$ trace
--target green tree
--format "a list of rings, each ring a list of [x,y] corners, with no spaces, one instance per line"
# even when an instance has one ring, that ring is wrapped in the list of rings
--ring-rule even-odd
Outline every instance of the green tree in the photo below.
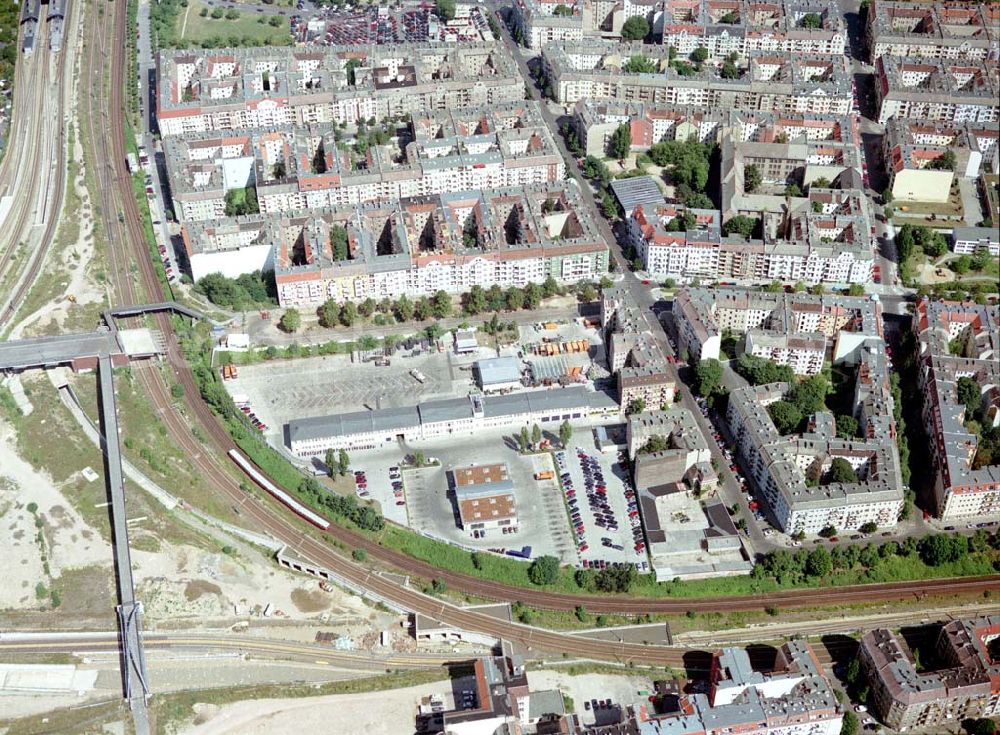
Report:
[[[518,442],[519,448],[522,453],[527,452],[530,444],[529,433],[527,427],[521,427],[518,437]]]
[[[841,414],[835,417],[836,434],[839,438],[846,439],[853,439],[858,437],[859,423],[853,416]]]
[[[174,383],[171,387],[171,396],[176,399],[180,399],[184,397],[185,393],[185,390],[183,385],[179,383]]]
[[[829,574],[833,569],[833,564],[830,553],[825,547],[818,547],[810,552],[807,560],[805,569],[807,574],[814,577],[823,577]]]
[[[966,417],[970,418],[978,414],[982,404],[982,394],[981,389],[978,383],[973,377],[963,376],[958,379],[956,386],[958,401],[966,406]]]
[[[455,0],[436,0],[436,13],[444,21],[448,22],[454,19],[456,14],[456,4]]]
[[[428,298],[423,296],[418,298],[414,305],[414,315],[417,321],[424,321],[428,319],[432,316],[433,310],[432,304]]]
[[[797,406],[785,400],[780,400],[768,405],[767,410],[779,433],[783,435],[789,434],[797,430],[802,421],[803,417],[801,412]]]
[[[723,235],[737,234],[747,239],[751,238],[757,226],[758,219],[744,215],[737,215],[726,221],[723,225]]]
[[[824,409],[826,397],[830,390],[830,385],[823,375],[814,375],[794,385],[790,390],[787,398],[796,405],[803,416],[808,416]]]
[[[948,264],[952,271],[958,275],[965,275],[971,268],[971,258],[967,255],[962,255]]]
[[[845,459],[841,457],[837,457],[832,460],[829,477],[831,483],[856,483],[858,480],[856,473],[850,463]]]
[[[738,66],[733,61],[726,60],[723,64],[720,70],[720,76],[725,79],[736,79],[741,78],[742,74]]]
[[[539,425],[537,423],[532,426],[531,441],[532,447],[537,449],[541,442],[543,437],[542,431]]]
[[[467,314],[474,315],[486,311],[488,306],[485,291],[480,285],[473,285],[470,289],[465,298],[464,309]]]
[[[359,563],[364,563],[367,559],[367,553],[364,549],[360,548],[355,548],[352,552],[352,556],[353,560]]]
[[[641,413],[645,410],[646,406],[644,399],[640,398],[636,398],[630,401],[626,409],[626,415],[632,415]]]
[[[597,299],[598,295],[597,289],[590,282],[583,285],[580,291],[580,298],[583,302],[587,303],[595,301]]]
[[[414,315],[414,306],[412,301],[404,294],[395,302],[395,310],[397,318],[400,322],[406,322],[411,320]]]
[[[565,448],[568,446],[572,436],[572,427],[568,421],[563,421],[559,429],[559,437],[561,446]]]
[[[353,302],[347,301],[342,306],[340,314],[340,322],[346,327],[350,327],[354,324],[358,317],[358,308]]]
[[[610,220],[614,220],[618,218],[619,212],[617,203],[614,197],[609,190],[605,189],[602,195],[601,203],[602,213],[604,217]]]
[[[279,325],[282,330],[287,333],[294,333],[301,327],[301,315],[297,308],[289,308],[284,313],[279,321]]]
[[[645,18],[638,16],[634,16],[627,19],[623,24],[621,31],[622,39],[628,41],[635,41],[644,39],[650,34],[650,28],[648,22]]]
[[[324,465],[326,466],[328,475],[331,477],[337,472],[339,466],[337,460],[336,454],[332,448],[328,448],[325,453],[324,458]]]
[[[607,146],[607,152],[609,156],[620,161],[625,159],[629,154],[631,146],[631,133],[630,124],[626,122],[620,124],[614,131],[609,138]]]
[[[331,328],[339,324],[341,307],[334,299],[327,299],[319,308],[318,313],[320,325],[327,328]]]
[[[863,284],[851,284],[848,289],[847,295],[854,297],[858,297],[863,296],[865,292]]]
[[[512,285],[506,292],[505,297],[506,306],[509,311],[516,311],[521,309],[524,307],[525,297],[524,291],[520,288]]]
[[[948,149],[940,156],[934,159],[928,164],[927,168],[934,170],[944,170],[953,171],[957,164],[956,154],[950,149]]]
[[[759,167],[755,164],[750,164],[745,166],[744,171],[744,187],[746,192],[752,193],[756,191],[763,182],[763,177]]]
[[[539,306],[543,296],[542,289],[537,283],[531,282],[524,288],[524,307],[528,309],[535,309]]]
[[[338,455],[338,470],[341,476],[347,475],[350,465],[349,454],[344,449],[340,449]]]
[[[541,586],[555,583],[559,579],[560,566],[558,558],[550,555],[543,555],[533,560],[528,568],[528,575],[529,579],[533,584]]]
[[[642,55],[636,55],[629,58],[622,67],[622,70],[627,73],[655,73],[658,69],[658,65],[653,61]]]
[[[372,316],[376,310],[376,302],[370,297],[368,297],[358,305],[358,313],[367,318]]]
[[[843,716],[841,732],[840,735],[857,735],[859,728],[859,718],[852,710],[846,709]]]
[[[344,261],[350,258],[348,239],[348,233],[345,227],[338,225],[332,225],[330,231],[330,241],[332,254],[334,261]]]
[[[995,735],[998,731],[997,724],[993,719],[987,718],[978,718],[973,720],[966,726],[967,730],[970,735]]]
[[[859,531],[864,534],[871,534],[875,533],[878,529],[877,523],[873,522],[866,522],[859,527]]]
[[[814,29],[818,29],[822,28],[822,17],[818,13],[812,12],[803,15],[799,21],[799,26],[803,28]]]
[[[704,63],[710,56],[708,49],[702,46],[699,46],[691,53],[690,58],[697,63]]]
[[[723,367],[719,360],[709,358],[701,360],[695,368],[696,385],[697,391],[700,396],[706,397],[713,394],[718,391],[722,384],[723,374]]]
[[[818,535],[824,538],[831,538],[837,535],[837,528],[831,525],[829,525],[824,527],[820,530]]]
[[[564,4],[560,3],[553,9],[552,14],[555,16],[567,17],[571,17],[574,13],[572,8]]]
[[[432,299],[433,315],[439,319],[443,319],[450,315],[452,308],[452,297],[446,292],[442,290],[438,290],[434,295]]]

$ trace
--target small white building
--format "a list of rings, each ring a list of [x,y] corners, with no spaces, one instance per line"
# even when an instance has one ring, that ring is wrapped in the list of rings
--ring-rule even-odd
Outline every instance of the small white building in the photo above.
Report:
[[[476,335],[476,329],[474,328],[460,329],[456,330],[455,335],[455,350],[456,354],[471,354],[476,352],[478,348],[478,341]]]
[[[1000,232],[996,228],[980,227],[956,227],[953,231],[953,251],[958,254],[965,254],[972,255],[979,251],[985,251],[995,257],[1000,256]]]

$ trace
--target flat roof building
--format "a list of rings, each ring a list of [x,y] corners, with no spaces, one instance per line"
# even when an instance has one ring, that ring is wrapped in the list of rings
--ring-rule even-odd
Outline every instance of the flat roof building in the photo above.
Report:
[[[522,392],[496,396],[472,396],[421,403],[417,406],[363,411],[290,421],[285,427],[285,443],[293,453],[301,457],[319,456],[329,449],[363,450],[379,448],[401,439],[409,442],[445,436],[468,436],[484,429],[502,428],[512,429],[535,424],[561,424],[564,420],[576,425],[587,425],[615,419],[619,416],[618,402],[606,394],[581,387],[573,387]]]
[[[458,508],[461,527],[468,532],[481,532],[517,524],[517,517],[513,483],[510,479],[507,466],[502,463],[457,468],[452,470],[453,488]]]
[[[657,183],[652,176],[637,176],[624,179],[617,179],[610,182],[610,187],[625,217],[630,217],[636,207],[643,205],[661,205],[665,202],[665,198]]]
[[[474,365],[474,373],[479,387],[486,393],[495,392],[499,393],[512,391],[522,387],[521,373],[522,369],[521,361],[515,357],[499,357],[490,359],[478,360]]]

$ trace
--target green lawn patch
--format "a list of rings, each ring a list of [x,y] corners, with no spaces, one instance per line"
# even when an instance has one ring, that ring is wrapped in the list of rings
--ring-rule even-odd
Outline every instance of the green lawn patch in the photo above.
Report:
[[[267,16],[248,9],[240,10],[240,17],[236,19],[216,18],[211,17],[212,8],[197,0],[190,0],[189,5],[178,12],[176,22],[176,37],[178,41],[206,47],[277,45],[291,45],[291,36],[287,18],[280,16]],[[279,25],[273,26],[268,22],[271,17],[277,17],[280,21]],[[209,15],[201,16],[202,8],[208,9]],[[263,23],[258,22],[258,18],[265,18]]]

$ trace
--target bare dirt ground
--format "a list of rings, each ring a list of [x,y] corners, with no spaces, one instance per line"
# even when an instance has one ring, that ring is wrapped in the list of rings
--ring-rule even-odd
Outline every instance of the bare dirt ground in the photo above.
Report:
[[[434,683],[380,692],[295,699],[273,699],[237,702],[220,706],[203,704],[194,706],[197,713],[194,724],[180,731],[192,735],[274,735],[304,731],[324,731],[332,721],[337,723],[337,732],[346,735],[368,735],[375,733],[392,735],[413,732],[417,701],[422,697],[448,689],[448,682],[442,681]],[[583,702],[596,697],[611,698],[618,702],[631,703],[637,699],[637,691],[650,688],[650,680],[641,676],[586,674],[572,676],[561,671],[545,670],[529,671],[528,678],[532,690],[558,689],[574,698],[578,710],[584,711]]]
[[[446,688],[447,682],[434,683],[387,691],[297,699],[275,699],[240,702],[222,706],[208,705],[197,706],[199,724],[180,730],[191,735],[279,735],[285,733],[314,732],[329,732],[332,725],[339,735],[371,735],[375,733],[392,735],[413,732],[417,701],[426,694]]]
[[[313,579],[283,571],[257,549],[235,541],[224,552],[210,540],[205,540],[206,548],[169,542],[144,528],[141,521],[134,526],[132,557],[140,599],[144,600],[147,622],[208,618],[222,620],[259,616],[267,607],[274,616],[303,620],[321,615],[366,621],[373,612],[358,599],[338,590],[322,593]],[[0,586],[0,610],[19,611],[58,608],[45,590],[57,589],[64,612],[80,611],[79,597],[100,597],[105,586],[93,589],[94,577],[111,578],[111,546],[88,524],[63,492],[72,488],[34,467],[17,454],[15,433],[10,424],[0,421],[0,546],[0,558],[5,560],[6,583]],[[89,610],[101,602],[98,598],[83,606]],[[110,595],[106,602],[109,612],[116,602]]]
[[[0,553],[5,569],[5,583],[0,586],[0,609],[38,607],[42,601],[36,593],[36,584],[48,585],[52,577],[59,577],[67,567],[82,567],[110,560],[110,548],[95,531],[89,528],[46,473],[38,472],[15,452],[13,430],[8,424],[0,421]],[[49,562],[47,573],[43,557]]]

